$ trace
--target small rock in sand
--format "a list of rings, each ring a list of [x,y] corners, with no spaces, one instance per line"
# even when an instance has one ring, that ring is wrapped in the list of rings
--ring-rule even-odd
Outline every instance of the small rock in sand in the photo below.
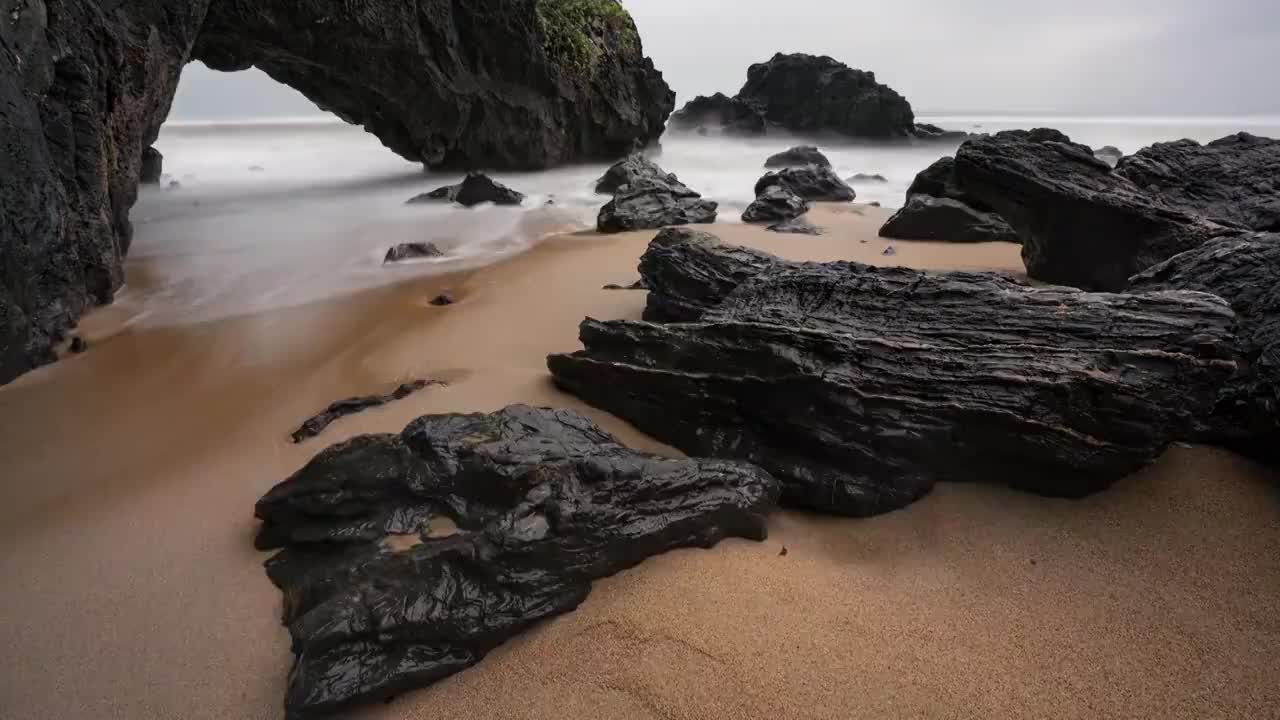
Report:
[[[436,257],[440,257],[445,254],[431,242],[425,243],[416,242],[398,244],[387,251],[383,263],[390,263],[408,259]]]
[[[84,352],[88,349],[88,343],[81,336],[74,336],[71,341],[69,348],[70,352],[74,354],[80,354]]]
[[[436,306],[445,306],[450,305],[456,302],[454,295],[449,291],[445,291],[430,300],[430,304]]]
[[[896,255],[896,249],[892,246],[887,246],[881,255],[890,256]]]

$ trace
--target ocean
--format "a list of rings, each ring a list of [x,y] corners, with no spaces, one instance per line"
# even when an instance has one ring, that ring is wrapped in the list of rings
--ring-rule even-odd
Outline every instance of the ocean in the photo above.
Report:
[[[137,323],[165,325],[206,320],[310,302],[419,275],[471,268],[522,252],[549,234],[591,229],[600,206],[609,199],[592,192],[605,164],[580,165],[533,173],[495,172],[492,177],[528,195],[524,206],[463,208],[441,204],[404,204],[412,196],[461,179],[459,173],[431,173],[389,151],[362,129],[327,118],[207,123],[166,123],[155,146],[166,156],[161,186],[144,187],[132,214],[136,230],[128,268],[132,281],[116,297]],[[943,128],[981,132],[1015,128],[1054,127],[1093,147],[1112,144],[1128,154],[1156,142],[1187,138],[1205,142],[1240,130],[1280,138],[1280,117],[1054,117],[965,115],[920,117]],[[755,140],[668,134],[654,160],[695,190],[720,203],[719,223],[734,223],[749,202],[766,157],[804,140],[780,135]],[[858,173],[881,174],[888,182],[855,185],[860,201],[899,207],[915,174],[938,158],[955,152],[955,145],[933,143],[910,146],[818,143],[842,178]],[[447,253],[444,257],[386,266],[381,260],[390,245],[430,240]]]

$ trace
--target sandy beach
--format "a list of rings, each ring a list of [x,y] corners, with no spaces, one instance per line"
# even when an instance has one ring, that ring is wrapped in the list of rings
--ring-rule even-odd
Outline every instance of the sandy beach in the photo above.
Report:
[[[1083,502],[1044,499],[1001,488],[947,484],[908,509],[866,521],[781,512],[773,517],[768,542],[727,541],[713,550],[674,551],[599,583],[583,607],[503,646],[474,669],[349,717],[510,719],[987,718],[1266,718],[1280,709],[1280,477],[1218,448],[1175,447],[1148,469]],[[90,352],[29,373],[0,390],[0,574],[1,718],[14,719],[281,719],[289,654],[287,633],[278,623],[279,597],[252,546],[254,501],[322,448],[358,433],[395,430],[424,413],[493,410],[515,402],[578,408],[634,447],[674,452],[551,387],[544,356],[576,348],[581,318],[639,318],[644,292],[601,290],[605,283],[629,284],[651,232],[603,237],[586,232],[550,237],[528,252],[490,267],[383,287],[317,303],[189,325],[143,328],[125,324],[127,307],[101,308],[80,325]],[[992,268],[1022,273],[1017,245],[890,242],[875,236],[889,210],[850,205],[818,207],[810,218],[829,232],[821,237],[780,235],[737,224],[709,226],[719,237],[797,259],[844,259],[927,268]],[[315,439],[295,446],[287,436],[304,419],[338,398],[386,391],[413,377],[447,381],[396,403],[339,421]],[[164,272],[161,259],[136,257],[126,265],[132,287]],[[428,302],[447,288],[459,302],[446,308]]]

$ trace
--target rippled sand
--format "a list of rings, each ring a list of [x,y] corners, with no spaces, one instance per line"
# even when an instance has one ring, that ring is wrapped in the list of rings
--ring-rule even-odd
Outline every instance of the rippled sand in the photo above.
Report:
[[[1280,489],[1275,476],[1222,450],[1174,449],[1153,467],[1086,501],[1047,500],[996,488],[948,485],[906,510],[862,522],[780,512],[765,543],[730,541],[713,550],[676,551],[602,582],[582,608],[507,644],[471,671],[355,715],[362,718],[1041,718],[1262,718],[1280,715]],[[251,545],[253,501],[322,447],[359,432],[395,430],[423,412],[492,410],[516,401],[584,409],[630,444],[664,450],[619,421],[589,409],[550,387],[543,356],[574,348],[581,317],[639,317],[643,292],[600,290],[604,283],[630,283],[649,233],[602,238],[587,234],[555,237],[520,257],[467,273],[416,280],[323,302],[193,325],[128,324],[129,307],[106,308],[84,321],[91,350],[0,388],[0,648],[0,717],[16,720],[56,718],[281,718],[288,638],[277,622],[279,601]],[[820,238],[775,235],[735,224],[710,228],[725,238],[796,258],[841,258],[929,267],[1021,267],[1016,247],[895,242],[896,256],[881,255],[888,242],[873,236],[886,211],[844,207],[817,209],[815,220],[833,231]],[[302,420],[339,397],[383,391],[416,376],[447,380],[397,403],[337,422],[316,439],[295,447],[287,436]],[[165,279],[163,258],[130,262],[132,291]],[[447,287],[460,302],[440,309],[427,301]]]

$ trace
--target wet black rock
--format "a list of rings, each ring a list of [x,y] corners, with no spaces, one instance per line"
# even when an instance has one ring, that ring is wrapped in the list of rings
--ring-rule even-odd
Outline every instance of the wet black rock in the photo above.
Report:
[[[633,184],[640,180],[650,180],[670,185],[676,193],[687,189],[678,179],[675,174],[666,172],[662,168],[639,152],[635,152],[611,166],[596,183],[595,193],[613,195],[623,186]]]
[[[846,202],[854,200],[857,196],[855,190],[839,178],[831,168],[812,165],[798,168],[787,168],[774,172],[769,172],[757,181],[753,192],[759,198],[770,186],[780,186],[808,201]]]
[[[777,263],[779,259],[768,253],[740,246],[724,244],[713,234],[684,228],[671,228],[656,234],[641,257],[638,268],[642,280],[650,291],[642,317],[645,321],[660,322],[696,321],[706,312],[720,304],[724,298],[741,284]]]
[[[856,174],[846,179],[845,182],[851,185],[856,184],[879,184],[888,183],[887,178],[879,174],[856,173]]]
[[[1116,169],[1116,173],[1130,180],[1138,187],[1177,208],[1225,225],[1260,231],[1280,232],[1280,140],[1239,133],[1203,145],[1191,140],[1156,144],[1123,159]]]
[[[632,19],[614,2],[591,3],[579,14],[565,3],[522,0],[459,0],[451,3],[378,0],[344,3],[280,0],[217,3],[210,0],[46,1],[5,3],[0,58],[0,198],[0,353],[0,383],[55,357],[52,350],[86,308],[109,302],[123,282],[123,262],[133,236],[128,214],[136,198],[146,149],[153,145],[172,102],[181,70],[195,59],[223,72],[256,67],[347,121],[364,127],[395,153],[433,167],[535,169],[571,162],[612,160],[661,135],[675,96],[646,57]]]
[[[340,418],[402,399],[431,385],[443,385],[438,381],[416,380],[411,382],[402,384],[390,393],[379,395],[358,396],[337,401],[331,404],[323,411],[303,422],[301,426],[291,434],[292,442],[296,444],[319,435],[331,424]]]
[[[290,632],[295,661],[287,682],[286,715],[302,719],[425,686],[480,662],[488,652],[539,621],[573,610],[589,595],[592,581],[638,564],[650,556],[683,547],[711,547],[726,536],[764,540],[766,515],[776,504],[778,483],[761,469],[740,462],[665,458],[628,449],[583,417],[570,411],[513,406],[491,414],[423,416],[399,433],[362,436],[327,449],[257,502],[255,513],[263,521],[256,543],[262,549],[284,548],[266,563],[267,574],[284,595],[284,622]]]
[[[1093,152],[1096,157],[1114,168],[1124,156],[1122,151],[1115,147],[1108,145],[1097,149]]]
[[[603,286],[602,289],[607,290],[647,290],[648,288],[643,279],[639,279],[628,285],[622,285],[614,283],[610,283]]]
[[[1031,278],[1093,290],[1122,290],[1131,275],[1231,230],[1150,194],[1094,156],[1091,148],[1071,142],[1055,131],[1005,131],[971,140],[961,146],[955,158],[954,179],[962,192],[992,208],[1013,227],[1023,242],[1022,256]]]
[[[773,155],[766,159],[764,166],[768,168],[799,167],[812,164],[824,167],[832,167],[827,157],[814,146],[796,146],[784,151]]]
[[[700,135],[710,135],[709,128],[718,128],[723,134],[742,136],[758,136],[767,134],[768,125],[762,109],[755,104],[738,98],[731,98],[719,92],[711,96],[697,96],[678,111],[671,116],[670,127],[673,131],[695,131]]]
[[[159,184],[163,173],[163,155],[153,147],[147,147],[143,152],[141,163],[139,181],[144,184]]]
[[[660,246],[640,265],[653,294],[680,287],[682,302],[663,301],[663,314],[696,314],[699,305],[711,305],[698,322],[583,321],[580,332],[584,351],[548,357],[548,365],[558,386],[692,455],[746,459],[768,470],[782,483],[784,504],[855,516],[885,512],[913,502],[939,481],[996,482],[1048,495],[1076,497],[1098,491],[1153,460],[1211,407],[1219,387],[1232,374],[1232,312],[1222,300],[1202,293],[1094,294],[1067,288],[1032,288],[996,273],[930,273],[849,263],[793,263],[709,242],[706,236],[688,235],[654,239]],[[717,306],[713,296],[725,288],[731,290]]]
[[[787,234],[800,234],[817,236],[823,234],[822,228],[813,225],[808,222],[802,217],[798,217],[769,225],[767,228],[769,231]]]
[[[776,223],[796,218],[810,210],[808,203],[783,185],[771,185],[763,190],[741,215],[744,223]]]
[[[429,302],[431,305],[440,307],[454,304],[456,301],[455,297],[452,292],[447,291],[434,296]]]
[[[468,173],[461,183],[450,186],[444,186],[412,198],[407,203],[414,204],[433,201],[446,201],[453,202],[469,207],[482,203],[489,202],[499,205],[520,205],[526,196],[495,181],[483,173]]]
[[[82,354],[88,350],[88,342],[82,337],[77,335],[72,338],[68,348],[71,353],[76,354]]]
[[[629,185],[622,186],[610,201],[600,209],[597,220],[598,232],[611,233],[647,229],[653,229],[676,225],[711,223],[715,221],[718,204],[701,198],[700,194],[679,183],[649,178],[642,178]]]
[[[942,142],[961,142],[973,136],[971,134],[963,131],[954,131],[946,130],[936,125],[925,123],[916,123],[914,130],[914,137],[920,140]]]
[[[409,259],[440,257],[445,254],[433,243],[412,242],[414,243],[401,243],[389,249],[384,258],[384,263],[391,263]]]
[[[1204,421],[1196,440],[1223,445],[1273,464],[1280,464],[1280,233],[1259,233],[1210,241],[1148,269],[1131,279],[1130,291],[1192,290],[1211,293],[1225,299],[1236,313],[1236,344],[1238,372],[1223,388],[1212,413]]]
[[[993,213],[978,211],[959,201],[948,198],[939,198],[922,194],[910,195],[906,205],[895,213],[879,230],[879,236],[887,238],[914,240],[932,240],[956,242],[985,242],[994,241],[1019,242],[1018,236],[1002,218]]]

